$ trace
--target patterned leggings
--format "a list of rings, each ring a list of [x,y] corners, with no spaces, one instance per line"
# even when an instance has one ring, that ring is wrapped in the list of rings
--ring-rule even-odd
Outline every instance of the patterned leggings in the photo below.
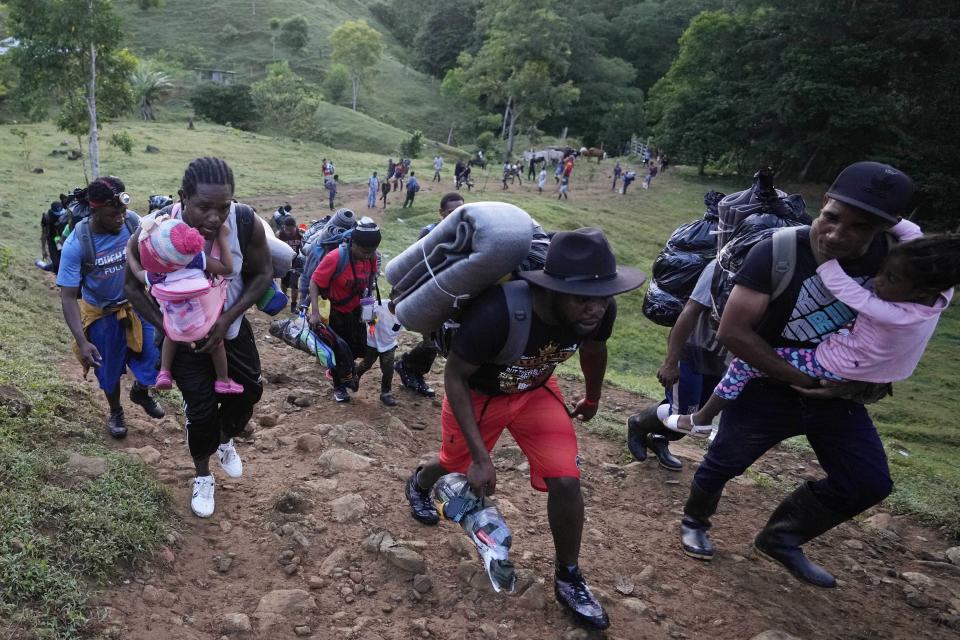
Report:
[[[726,400],[736,399],[749,381],[756,378],[767,377],[765,373],[753,367],[739,358],[734,358],[729,365],[726,373],[714,390],[714,395]],[[835,381],[843,381],[844,379],[825,369],[818,363],[815,353],[815,349],[782,347],[774,349],[778,355],[792,366],[804,373],[816,378],[822,378]]]

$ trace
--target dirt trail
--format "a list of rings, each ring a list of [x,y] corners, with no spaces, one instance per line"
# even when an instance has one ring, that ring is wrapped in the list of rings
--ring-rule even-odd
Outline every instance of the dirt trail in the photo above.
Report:
[[[269,318],[251,313],[268,383],[248,434],[237,443],[245,466],[243,478],[229,480],[214,463],[217,509],[211,520],[199,520],[190,514],[188,493],[193,477],[179,416],[153,422],[130,409],[131,435],[117,448],[139,448],[147,463],[171,491],[179,528],[154,563],[101,597],[110,610],[102,631],[129,640],[249,638],[501,638],[587,638],[555,603],[551,588],[552,550],[543,495],[530,488],[522,455],[506,433],[495,454],[500,479],[496,498],[514,532],[513,557],[521,576],[518,596],[495,595],[459,527],[446,522],[429,529],[409,517],[402,484],[419,458],[438,447],[439,403],[398,390],[399,407],[387,409],[378,402],[379,372],[370,372],[351,403],[337,406],[317,364],[268,335]],[[902,517],[876,517],[877,527],[848,522],[810,545],[810,554],[838,574],[841,586],[832,592],[805,586],[750,551],[750,542],[782,494],[744,478],[730,484],[715,521],[716,559],[709,565],[684,557],[678,549],[677,524],[693,469],[702,453],[696,445],[679,443],[673,448],[687,461],[681,474],[666,472],[650,462],[629,464],[623,444],[597,437],[579,427],[587,510],[582,559],[585,574],[607,607],[613,624],[604,637],[625,639],[698,638],[746,639],[775,628],[802,638],[954,638],[960,626],[960,568],[944,561],[945,538]],[[754,467],[758,477],[792,484],[820,473],[812,457],[774,450]],[[618,390],[606,390],[603,408],[623,421],[646,401]],[[376,550],[380,532],[387,532],[397,545]],[[567,398],[577,396],[579,384],[562,382]],[[330,453],[337,448],[372,460]],[[357,470],[334,470],[354,462]]]
[[[661,470],[654,462],[632,463],[623,443],[600,438],[579,427],[587,511],[581,564],[592,587],[606,604],[612,624],[607,634],[589,634],[577,629],[552,598],[552,545],[547,523],[545,497],[530,488],[523,456],[506,433],[495,453],[499,477],[496,499],[514,533],[513,559],[521,576],[517,595],[495,595],[460,527],[446,522],[427,528],[411,519],[403,493],[404,482],[417,461],[438,448],[440,402],[412,395],[393,383],[399,406],[389,410],[378,401],[379,371],[370,372],[350,404],[337,405],[317,363],[268,335],[269,317],[251,312],[267,382],[248,434],[237,442],[245,467],[242,479],[228,479],[213,462],[218,509],[210,520],[197,520],[188,509],[193,472],[184,441],[181,415],[153,423],[134,410],[127,411],[132,434],[116,448],[134,448],[171,491],[179,525],[154,563],[101,596],[110,613],[102,625],[105,635],[132,640],[252,638],[469,639],[583,638],[652,639],[710,638],[740,640],[776,629],[801,639],[953,638],[960,630],[960,567],[946,561],[944,551],[951,545],[940,532],[919,526],[908,518],[873,510],[871,520],[844,524],[808,546],[811,556],[836,573],[841,586],[830,591],[805,586],[751,551],[751,541],[784,493],[803,479],[821,475],[813,455],[774,450],[754,465],[753,473],[730,484],[714,522],[718,557],[709,565],[688,558],[679,551],[677,527],[690,479],[703,450],[685,441],[672,447],[686,462],[682,474]],[[292,196],[264,196],[248,199],[266,216],[281,202],[290,201],[299,222],[327,213],[324,189]],[[649,401],[619,390],[606,389],[602,410],[622,422]],[[337,204],[381,221],[384,209],[367,210],[365,186],[344,184]],[[602,179],[583,187],[598,197],[608,189]],[[568,399],[579,396],[579,383],[561,381]],[[451,185],[423,182],[423,192],[446,192]],[[493,176],[485,194],[495,198],[500,180]],[[402,204],[402,192],[391,193],[389,210]],[[438,364],[430,380],[442,391]],[[409,347],[413,336],[403,336],[400,351]],[[768,634],[766,640],[791,636]]]

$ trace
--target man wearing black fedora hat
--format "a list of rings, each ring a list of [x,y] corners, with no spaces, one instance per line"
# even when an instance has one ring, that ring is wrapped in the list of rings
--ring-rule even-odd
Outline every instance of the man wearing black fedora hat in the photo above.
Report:
[[[795,236],[796,255],[793,275],[785,291],[773,300],[773,242],[769,238],[752,248],[735,278],[735,284],[721,319],[717,337],[731,352],[770,377],[749,382],[738,399],[725,408],[717,434],[694,477],[681,524],[681,545],[686,554],[709,561],[715,552],[708,534],[725,483],[743,472],[766,451],[788,437],[806,435],[827,477],[804,483],[782,501],[754,542],[759,555],[782,565],[801,581],[821,587],[834,587],[837,581],[828,571],[807,559],[800,546],[884,499],[893,489],[888,464],[878,433],[861,401],[867,401],[863,382],[828,383],[808,376],[777,358],[774,347],[812,347],[851,323],[857,313],[831,295],[820,279],[816,268],[831,258],[837,259],[847,274],[863,283],[876,274],[889,247],[882,233],[907,212],[915,188],[911,179],[895,168],[878,162],[858,162],[844,169],[827,192],[820,214],[810,227],[798,227]]]
[[[424,524],[435,525],[440,518],[428,491],[442,475],[465,471],[471,486],[478,495],[493,495],[498,479],[489,453],[506,427],[529,461],[531,486],[548,493],[547,512],[556,551],[555,592],[558,600],[586,625],[602,629],[609,625],[607,614],[591,592],[577,566],[585,508],[579,482],[579,455],[572,417],[590,420],[597,412],[607,361],[606,341],[611,334],[616,314],[613,296],[640,287],[645,275],[633,269],[618,267],[604,233],[593,227],[558,233],[552,239],[543,270],[521,272],[532,312],[523,354],[505,365],[491,361],[505,347],[513,320],[502,285],[490,288],[466,309],[451,347],[444,372],[445,390],[442,413],[442,442],[439,454],[411,474],[406,491],[413,517]],[[579,350],[586,392],[569,413],[552,372],[557,366]]]

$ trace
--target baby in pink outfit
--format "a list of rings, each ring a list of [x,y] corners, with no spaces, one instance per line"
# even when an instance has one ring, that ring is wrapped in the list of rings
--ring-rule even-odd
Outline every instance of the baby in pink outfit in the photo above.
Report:
[[[143,218],[139,238],[140,262],[144,273],[136,266],[132,266],[135,273],[149,284],[164,316],[165,339],[161,351],[161,364],[155,385],[157,389],[172,389],[172,368],[177,348],[177,340],[190,341],[201,339],[221,313],[225,290],[221,283],[214,286],[207,274],[218,276],[229,276],[233,269],[228,237],[229,229],[225,224],[210,249],[205,249],[205,241],[199,232],[182,221],[167,215],[154,216]],[[215,373],[214,391],[220,394],[241,394],[245,388],[229,377],[225,346],[221,343],[211,352]]]
[[[820,279],[833,296],[859,313],[850,332],[833,334],[814,349],[783,347],[774,350],[793,366],[811,377],[837,381],[851,380],[875,383],[886,383],[905,379],[913,373],[934,331],[941,313],[946,309],[953,295],[953,287],[960,283],[960,236],[950,235],[923,237],[919,226],[903,219],[890,230],[901,242],[891,249],[879,273],[873,281],[873,293],[847,276],[836,260],[829,260],[816,269]],[[751,379],[765,377],[764,373],[736,357],[703,408],[691,415],[672,415],[664,422],[669,429],[697,436],[707,436],[713,428],[712,421],[727,403],[736,398]]]

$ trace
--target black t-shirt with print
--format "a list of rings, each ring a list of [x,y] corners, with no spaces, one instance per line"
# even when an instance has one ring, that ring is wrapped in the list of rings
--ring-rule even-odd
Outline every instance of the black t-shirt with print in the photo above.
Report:
[[[856,318],[856,312],[838,300],[826,289],[816,271],[817,265],[811,249],[808,226],[797,229],[797,262],[791,283],[777,299],[772,300],[756,331],[770,346],[814,347],[831,334],[850,324]],[[773,290],[771,273],[772,259],[772,239],[766,239],[751,249],[741,268],[734,278],[734,283],[770,295]],[[888,243],[884,234],[877,234],[865,254],[856,259],[842,261],[841,265],[846,273],[860,284],[864,284],[878,272],[888,250]]]
[[[470,388],[486,395],[499,395],[523,392],[542,386],[550,377],[557,365],[572,357],[582,342],[587,340],[606,341],[611,335],[616,315],[616,303],[612,300],[598,327],[588,336],[580,336],[570,327],[547,324],[533,312],[529,339],[520,359],[508,365],[491,364],[486,360],[498,354],[506,343],[509,331],[509,319],[506,301],[502,288],[498,286],[487,291],[474,301],[466,311],[451,345],[451,351],[467,362],[481,367],[469,379]]]

